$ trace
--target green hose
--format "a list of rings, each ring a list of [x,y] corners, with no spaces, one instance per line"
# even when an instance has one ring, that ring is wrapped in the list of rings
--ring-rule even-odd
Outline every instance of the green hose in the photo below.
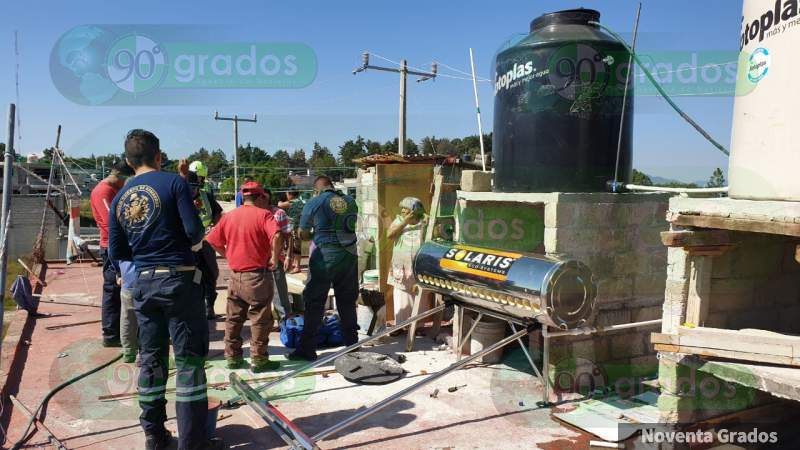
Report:
[[[729,155],[729,150],[714,139],[698,124],[689,116],[684,111],[680,109],[647,69],[643,65],[636,54],[619,35],[607,27],[595,21],[589,21],[590,24],[598,26],[607,32],[625,47],[628,52],[635,61],[643,70],[645,74],[657,90],[675,111],[706,139],[718,149],[726,155]]]
[[[97,372],[107,367],[122,358],[122,354],[119,355],[104,363],[61,383],[46,394],[32,414],[24,433],[21,437],[11,448],[13,450],[19,450],[29,437],[28,436],[35,421],[46,404],[56,393],[68,386],[80,380],[85,377]]]

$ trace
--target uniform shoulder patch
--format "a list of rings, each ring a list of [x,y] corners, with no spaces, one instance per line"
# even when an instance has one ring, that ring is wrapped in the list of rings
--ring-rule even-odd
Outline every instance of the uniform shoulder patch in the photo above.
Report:
[[[334,194],[329,200],[329,205],[332,210],[337,214],[342,214],[348,211],[348,205],[347,201],[343,198]]]

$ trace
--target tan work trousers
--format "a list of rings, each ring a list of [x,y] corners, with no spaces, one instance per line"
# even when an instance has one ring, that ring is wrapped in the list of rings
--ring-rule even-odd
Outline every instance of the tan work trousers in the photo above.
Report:
[[[250,351],[251,357],[268,356],[268,346],[269,334],[273,324],[272,311],[272,300],[274,291],[272,274],[267,269],[250,272],[232,272],[229,283],[226,314],[225,347],[225,358],[237,358],[242,356],[242,343],[241,332],[246,320],[250,318],[251,326],[251,344]]]

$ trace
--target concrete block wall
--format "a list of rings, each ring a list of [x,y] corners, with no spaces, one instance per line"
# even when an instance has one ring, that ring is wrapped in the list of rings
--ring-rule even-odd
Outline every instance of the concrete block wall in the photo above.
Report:
[[[665,218],[669,196],[665,194],[611,194],[603,193],[581,194],[559,193],[550,195],[545,204],[545,250],[548,255],[577,259],[588,265],[596,277],[598,285],[598,311],[595,324],[604,326],[661,318],[667,274],[667,250],[660,242],[660,232],[669,229]],[[560,360],[588,360],[601,370],[609,383],[619,378],[655,374],[657,362],[649,337],[654,327],[616,331],[587,337],[561,338],[553,340],[550,373],[558,370]]]
[[[378,227],[381,212],[378,205],[378,192],[376,168],[374,166],[366,169],[359,169],[357,172],[356,201],[359,211],[359,219],[356,230],[360,237],[367,236],[377,243]],[[377,252],[373,250],[371,258],[366,262],[366,269],[378,268],[375,258]]]
[[[787,236],[730,231],[729,234],[732,246],[726,253],[711,258],[711,276],[708,317],[702,326],[729,329],[755,328],[786,333],[800,333],[800,265],[795,259],[795,250],[800,240]],[[664,421],[688,423],[731,412],[709,407],[708,400],[692,393],[691,389],[705,383],[704,378],[715,378],[711,375],[702,373],[695,367],[679,363],[681,356],[670,354],[659,359],[659,384],[661,388],[659,407]],[[686,309],[691,280],[690,275],[693,256],[682,248],[669,248],[663,311],[662,333],[674,333],[677,327],[686,322]],[[769,400],[767,394],[734,383],[730,389],[735,389],[738,396],[753,397],[748,403],[749,408]],[[716,380],[708,384],[723,382]]]
[[[711,258],[711,281],[708,316],[703,326],[730,329],[756,328],[785,333],[800,333],[800,264],[795,259],[795,251],[800,239],[787,236],[730,231],[731,247],[725,254]],[[690,279],[691,256],[681,248],[669,248],[668,253],[668,270],[663,311],[662,332],[671,333],[684,322]]]
[[[30,255],[41,226],[43,211],[45,207],[45,196],[31,195],[13,195],[11,201],[11,220],[8,232],[9,259],[13,261],[22,256]],[[59,231],[60,221],[50,209],[45,216],[45,231],[47,238],[45,252],[45,258],[54,259],[64,256],[59,254],[59,248],[61,241],[59,237]],[[54,200],[56,206],[60,208],[61,200]]]

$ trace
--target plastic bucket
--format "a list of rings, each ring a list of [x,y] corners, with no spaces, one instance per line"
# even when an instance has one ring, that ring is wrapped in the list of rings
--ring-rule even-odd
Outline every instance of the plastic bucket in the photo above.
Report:
[[[506,325],[504,321],[483,318],[476,326],[471,336],[470,345],[470,353],[475,354],[492,345],[500,341],[505,337]],[[478,361],[488,364],[494,364],[502,361],[503,349],[501,348],[478,358]]]
[[[218,418],[218,414],[220,409],[222,405],[222,401],[220,399],[213,397],[208,397],[208,405],[207,428],[207,438],[212,439],[216,437],[216,427]]]

